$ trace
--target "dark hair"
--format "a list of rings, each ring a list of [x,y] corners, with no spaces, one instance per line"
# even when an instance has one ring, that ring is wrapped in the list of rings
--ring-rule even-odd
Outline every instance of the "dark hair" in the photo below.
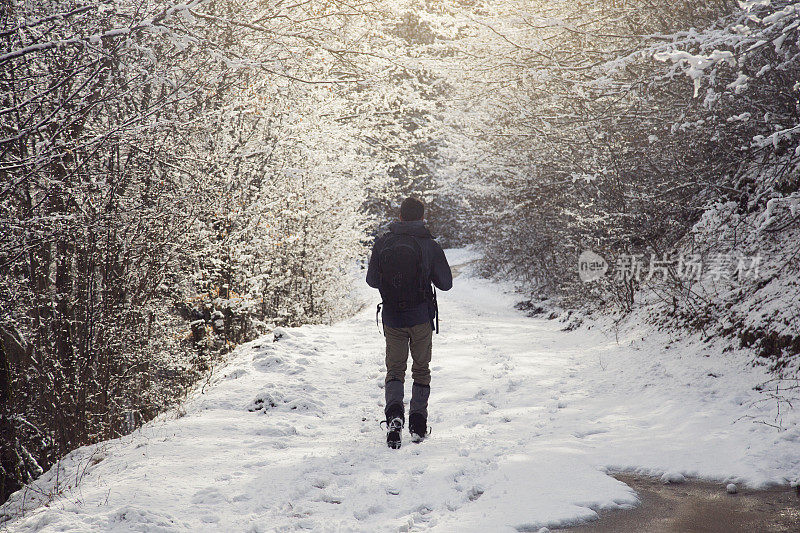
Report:
[[[400,216],[403,221],[414,221],[422,219],[424,214],[424,204],[419,200],[410,196],[402,202],[400,209]]]

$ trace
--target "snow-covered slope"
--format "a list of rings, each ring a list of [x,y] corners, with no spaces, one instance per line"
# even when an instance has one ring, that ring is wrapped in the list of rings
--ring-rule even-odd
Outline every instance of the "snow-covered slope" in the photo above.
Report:
[[[682,474],[727,481],[759,486],[796,481],[800,471],[800,433],[794,412],[782,415],[783,432],[760,422],[774,423],[777,412],[751,387],[767,378],[763,369],[746,366],[747,353],[721,353],[712,346],[695,343],[671,344],[657,334],[629,331],[619,337],[586,327],[565,333],[559,321],[525,317],[513,309],[514,297],[497,285],[460,274],[451,292],[440,295],[441,334],[435,337],[431,405],[432,438],[420,444],[405,442],[400,450],[388,449],[378,423],[383,410],[383,339],[375,324],[372,305],[353,318],[332,326],[309,326],[284,330],[236,349],[227,365],[178,412],[166,414],[128,437],[77,450],[27,490],[18,492],[0,510],[9,531],[158,531],[387,530],[490,531],[552,527],[596,518],[595,509],[636,505],[636,493],[606,473],[607,469],[632,470],[679,479]],[[468,252],[451,252],[452,262],[468,262]]]

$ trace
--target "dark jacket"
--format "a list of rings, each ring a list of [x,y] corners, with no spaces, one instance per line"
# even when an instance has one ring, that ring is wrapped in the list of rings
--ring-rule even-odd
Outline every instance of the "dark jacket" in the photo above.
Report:
[[[389,227],[390,233],[401,234],[408,234],[418,238],[422,250],[423,268],[423,273],[439,290],[448,291],[452,286],[452,274],[443,250],[421,221],[401,221],[393,222]],[[409,327],[428,322],[432,322],[435,315],[435,311],[432,302],[425,302],[416,307],[400,311],[384,307],[382,313],[382,320],[385,325],[391,327]],[[380,288],[381,277],[379,259],[388,233],[377,238],[372,249],[366,280],[369,286],[375,288]]]

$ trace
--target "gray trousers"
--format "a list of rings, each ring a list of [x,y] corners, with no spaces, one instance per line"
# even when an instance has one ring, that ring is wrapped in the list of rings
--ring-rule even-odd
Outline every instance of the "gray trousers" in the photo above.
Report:
[[[432,350],[432,331],[430,323],[424,323],[410,327],[394,328],[383,325],[386,342],[386,365],[387,371],[385,389],[386,406],[385,411],[387,418],[398,416],[404,417],[404,384],[409,352],[412,358],[412,394],[409,413],[419,413],[427,419],[427,408],[430,391],[430,365]]]

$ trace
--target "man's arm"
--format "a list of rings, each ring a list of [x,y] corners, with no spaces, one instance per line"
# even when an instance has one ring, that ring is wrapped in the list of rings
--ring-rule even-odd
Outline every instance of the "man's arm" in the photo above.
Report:
[[[369,286],[376,289],[380,288],[379,247],[381,240],[380,236],[374,243],[368,265],[366,281]]]
[[[431,273],[431,280],[435,286],[441,290],[446,291],[452,288],[452,273],[445,255],[441,247],[435,242]]]

